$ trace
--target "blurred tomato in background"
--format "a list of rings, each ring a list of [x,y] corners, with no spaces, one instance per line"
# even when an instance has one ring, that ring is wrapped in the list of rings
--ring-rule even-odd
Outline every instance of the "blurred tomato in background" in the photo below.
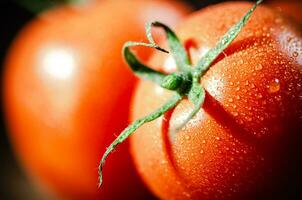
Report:
[[[209,4],[222,2],[218,0],[181,0],[182,5],[173,0],[101,0],[72,7],[65,7],[35,16],[33,11],[42,10],[40,6],[24,3],[32,0],[2,0],[0,4],[2,29],[0,36],[1,63],[5,63],[1,69],[4,86],[5,103],[3,108],[6,112],[6,125],[1,119],[0,172],[0,199],[90,199],[98,198],[101,194],[106,199],[129,198],[144,199],[153,198],[143,186],[133,170],[131,159],[127,152],[127,144],[123,144],[106,164],[104,190],[97,190],[97,163],[105,149],[117,134],[127,125],[128,105],[135,80],[122,60],[121,55],[121,48],[124,42],[130,40],[139,41],[145,39],[143,26],[146,21],[160,20],[170,25],[176,24],[189,10],[184,3],[196,9],[201,8]],[[281,1],[274,0],[267,2],[277,5],[278,9],[293,16],[297,19],[301,19],[301,14],[297,12],[296,5],[302,6],[300,1]],[[150,52],[140,51],[140,57],[146,59]],[[289,5],[283,2],[294,2],[296,6]],[[11,149],[16,152],[15,157]],[[101,65],[106,67],[99,69]]]
[[[117,158],[108,160],[105,183],[100,190],[97,186],[97,166],[102,154],[113,139],[128,123],[128,116],[129,104],[135,80],[130,71],[124,63],[121,53],[122,45],[129,40],[142,40],[145,34],[144,26],[147,21],[159,20],[173,26],[190,10],[185,6],[177,2],[158,0],[134,0],[128,1],[122,0],[106,1],[89,1],[79,4],[75,3],[55,8],[40,14],[21,31],[14,41],[5,60],[4,79],[4,99],[5,111],[11,142],[18,158],[32,182],[51,198],[92,199],[145,199],[150,197],[137,177],[131,162],[127,144],[123,145]],[[144,51],[140,56],[144,59],[148,57],[151,51]]]

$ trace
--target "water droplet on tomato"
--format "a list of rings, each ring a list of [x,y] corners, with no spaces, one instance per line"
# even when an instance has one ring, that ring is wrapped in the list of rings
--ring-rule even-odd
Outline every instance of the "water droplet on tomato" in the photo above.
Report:
[[[246,117],[246,120],[250,122],[252,121],[252,118],[250,117]]]
[[[233,112],[234,117],[235,116],[238,116],[238,112]]]
[[[188,135],[186,135],[185,138],[186,140],[190,140],[190,136]]]
[[[258,65],[254,68],[258,71],[262,70],[263,67],[262,64],[260,64]]]
[[[259,93],[255,95],[256,97],[256,99],[261,99],[263,97],[261,93]]]
[[[271,93],[275,93],[279,91],[280,89],[280,83],[279,79],[274,79],[268,86],[268,92]]]
[[[200,151],[200,154],[203,154],[204,152],[204,150],[202,148]]]

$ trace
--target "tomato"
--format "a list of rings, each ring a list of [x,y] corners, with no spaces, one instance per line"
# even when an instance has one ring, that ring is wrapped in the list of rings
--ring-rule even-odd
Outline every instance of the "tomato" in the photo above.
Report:
[[[301,15],[302,4],[301,0],[271,0],[267,2],[267,3],[274,7],[275,7],[282,12],[283,12],[287,15],[300,22],[302,22],[302,13]]]
[[[161,20],[173,25],[181,19],[189,10],[186,6],[175,2],[149,0],[145,1],[135,0],[127,1],[119,0],[117,1],[103,1],[75,7],[67,6],[55,9],[42,14],[24,28],[14,42],[7,56],[4,83],[5,110],[10,133],[10,137],[13,147],[29,176],[42,189],[54,196],[75,199],[127,199],[148,198],[147,194],[138,179],[132,166],[127,144],[123,145],[114,159],[108,160],[105,182],[104,186],[99,190],[97,169],[100,158],[105,149],[115,137],[128,123],[128,112],[130,99],[135,79],[122,59],[121,50],[124,43],[129,40],[140,40],[145,38],[144,24],[148,21]],[[139,54],[145,60],[151,51],[145,51]]]
[[[137,170],[153,193],[161,199],[199,199],[208,200],[263,199],[289,199],[279,195],[290,195],[301,191],[301,164],[302,104],[302,37],[301,30],[298,26],[269,7],[260,6],[253,14],[250,20],[235,40],[214,63],[201,80],[201,85],[207,90],[204,105],[194,118],[189,121],[181,131],[174,132],[193,109],[193,105],[185,98],[173,109],[160,118],[143,126],[132,135],[130,140],[131,150]],[[253,6],[249,3],[237,2],[228,2],[206,8],[191,15],[180,25],[177,33],[184,46],[191,46],[188,51],[194,65],[211,48],[215,46],[219,39]],[[137,87],[133,102],[133,109],[132,118],[137,119],[150,113],[164,104],[172,93],[148,81],[141,81]],[[168,73],[175,72],[175,66],[172,57],[159,53],[154,55],[148,64]]]

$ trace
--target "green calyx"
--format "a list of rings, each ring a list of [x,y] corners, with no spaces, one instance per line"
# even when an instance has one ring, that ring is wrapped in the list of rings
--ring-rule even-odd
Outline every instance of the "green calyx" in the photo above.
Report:
[[[168,75],[163,79],[161,84],[160,86],[166,89],[171,90],[175,90],[179,88],[182,84],[184,81],[184,79],[182,75],[175,73]]]
[[[131,42],[126,43],[123,48],[123,54],[126,61],[130,68],[138,77],[148,81],[151,81],[166,89],[174,91],[174,95],[161,107],[152,113],[142,118],[135,121],[126,128],[113,142],[106,150],[100,162],[99,169],[99,186],[102,186],[102,169],[106,159],[111,152],[115,149],[117,145],[121,143],[125,140],[135,131],[144,124],[160,117],[166,112],[176,106],[183,98],[187,97],[190,102],[194,104],[194,108],[180,126],[174,129],[179,130],[197,114],[204,102],[205,98],[205,89],[201,86],[200,81],[201,78],[206,72],[214,61],[232,42],[238,35],[249,19],[251,15],[256,8],[263,0],[258,0],[252,8],[241,18],[239,22],[229,29],[225,35],[218,41],[218,43],[203,56],[196,66],[192,66],[192,65],[185,49],[176,35],[169,27],[159,22],[150,23],[146,25],[146,33],[149,43]],[[178,71],[171,74],[166,74],[152,69],[139,61],[130,49],[133,46],[142,46],[154,48],[165,53],[169,53],[168,51],[162,48],[155,43],[151,33],[151,26],[163,28],[166,34],[170,51],[175,61]]]

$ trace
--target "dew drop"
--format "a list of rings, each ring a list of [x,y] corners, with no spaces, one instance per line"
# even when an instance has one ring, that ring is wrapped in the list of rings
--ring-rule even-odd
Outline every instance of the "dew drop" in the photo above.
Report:
[[[246,117],[246,120],[249,122],[253,121],[252,120],[252,118],[250,117]]]
[[[259,71],[263,69],[263,68],[262,64],[257,65],[255,68],[258,72]]]
[[[234,116],[238,116],[238,112],[234,112],[233,114]]]
[[[279,79],[274,79],[268,86],[268,92],[271,93],[275,93],[279,91],[280,89],[280,83]]]
[[[188,135],[186,135],[185,138],[186,140],[190,140],[190,136]]]
[[[258,93],[256,96],[257,99],[261,99],[263,97],[261,93]]]

